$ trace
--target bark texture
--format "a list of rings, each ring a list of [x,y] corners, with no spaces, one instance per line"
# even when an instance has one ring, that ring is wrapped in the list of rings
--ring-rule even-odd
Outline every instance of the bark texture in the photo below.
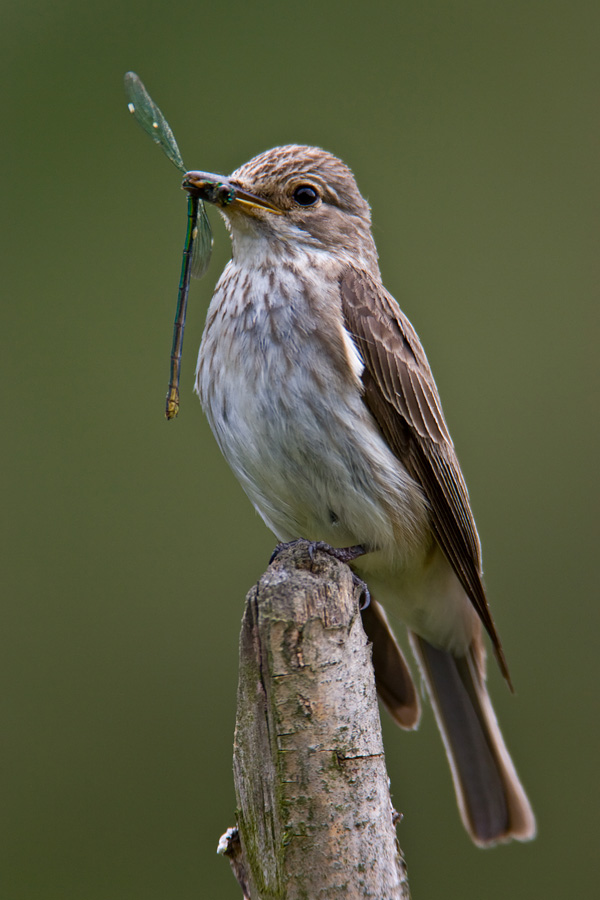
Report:
[[[371,900],[407,900],[409,893],[404,861],[396,836],[369,645],[363,630],[358,605],[358,593],[348,568],[320,551],[311,553],[305,541],[283,551],[248,595],[240,642],[240,670],[234,754],[234,771],[240,837],[250,900]]]

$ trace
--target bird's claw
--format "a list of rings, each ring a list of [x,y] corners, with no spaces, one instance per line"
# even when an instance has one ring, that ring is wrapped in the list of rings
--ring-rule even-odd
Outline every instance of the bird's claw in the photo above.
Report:
[[[367,550],[362,544],[344,548],[335,548],[323,541],[308,542],[307,551],[312,562],[315,552],[320,551],[324,552],[335,559],[346,564],[365,554]],[[367,584],[352,571],[353,585],[360,590],[359,601],[359,607],[362,612],[370,605],[371,597]],[[306,543],[302,538],[290,541],[278,543],[272,553],[269,562],[270,566],[281,553],[299,543]]]
[[[361,612],[368,608],[371,602],[371,597],[369,589],[365,581],[361,579],[353,572],[352,574],[354,586],[360,590],[359,599],[359,609]]]
[[[287,542],[279,542],[274,549],[269,560],[269,565],[271,565],[278,557],[281,553],[297,544],[299,541],[299,539]]]

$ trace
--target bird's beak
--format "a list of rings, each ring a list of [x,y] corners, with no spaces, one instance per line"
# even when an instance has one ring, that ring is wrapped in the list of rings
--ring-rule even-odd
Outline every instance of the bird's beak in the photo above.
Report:
[[[276,214],[282,214],[283,211],[279,209],[270,202],[244,190],[224,176],[198,171],[189,171],[184,177],[182,184],[184,190],[199,197],[204,201],[225,208],[229,207],[254,208],[263,209]]]

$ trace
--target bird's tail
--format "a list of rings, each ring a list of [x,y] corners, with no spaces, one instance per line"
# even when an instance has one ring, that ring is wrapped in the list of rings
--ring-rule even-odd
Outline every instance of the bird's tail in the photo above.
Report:
[[[372,644],[373,662],[377,691],[381,700],[398,725],[410,731],[418,726],[420,715],[420,707],[418,695],[407,663],[389,624],[382,606],[372,598],[369,605],[361,611],[363,626],[368,637]]]
[[[504,742],[485,684],[485,653],[481,638],[476,639],[465,657],[457,658],[448,652],[436,648],[410,631],[411,644],[427,687],[450,764],[458,805],[464,825],[476,844],[485,847],[515,839],[522,841],[532,839],[537,831],[534,815]]]

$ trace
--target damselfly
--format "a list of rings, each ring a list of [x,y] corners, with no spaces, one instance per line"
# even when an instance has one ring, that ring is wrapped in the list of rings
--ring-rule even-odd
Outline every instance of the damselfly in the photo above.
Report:
[[[165,415],[169,420],[177,416],[179,408],[179,385],[181,358],[190,280],[190,274],[199,279],[206,272],[212,251],[212,232],[203,202],[195,192],[188,191],[188,219],[179,285],[170,364],[170,378],[166,402]],[[187,172],[171,128],[158,107],[151,98],[139,77],[134,72],[127,72],[124,79],[129,111],[144,130],[160,147],[173,164],[183,173]]]

